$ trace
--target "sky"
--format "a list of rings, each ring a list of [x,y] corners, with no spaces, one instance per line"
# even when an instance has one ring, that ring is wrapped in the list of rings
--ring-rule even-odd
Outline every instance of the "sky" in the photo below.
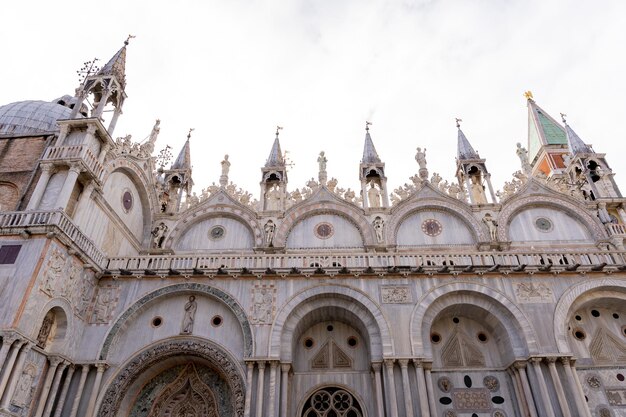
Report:
[[[280,145],[294,164],[288,172],[289,190],[301,187],[318,172],[317,157],[324,150],[328,161],[328,176],[337,178],[341,187],[359,189],[358,167],[362,155],[366,121],[372,122],[370,132],[379,155],[385,164],[389,192],[403,184],[419,169],[414,157],[417,146],[427,149],[428,168],[449,181],[454,180],[457,134],[454,118],[462,118],[462,130],[486,162],[496,190],[521,166],[515,152],[517,142],[527,143],[527,109],[523,91],[532,90],[537,104],[558,120],[560,111],[567,114],[570,126],[598,152],[606,153],[621,188],[626,193],[625,140],[621,123],[626,106],[626,2],[622,0],[591,1],[569,0],[292,0],[114,1],[103,2],[15,1],[2,5],[0,80],[0,104],[29,99],[50,100],[72,92],[80,84],[76,72],[86,61],[97,57],[103,65],[121,46],[129,34],[135,35],[128,48],[126,68],[128,98],[113,137],[132,135],[134,142],[146,139],[157,117],[162,120],[157,150],[169,145],[179,152],[190,128],[194,128],[191,139],[194,192],[219,180],[223,155],[230,154],[230,180],[259,198],[260,170],[269,154],[277,125],[282,126]]]

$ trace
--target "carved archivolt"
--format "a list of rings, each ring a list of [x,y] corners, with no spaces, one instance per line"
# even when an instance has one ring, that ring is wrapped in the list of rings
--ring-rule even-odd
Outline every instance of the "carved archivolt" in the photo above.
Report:
[[[585,208],[575,204],[563,198],[562,199],[555,193],[549,196],[543,195],[534,195],[522,197],[508,201],[500,212],[498,218],[498,239],[501,241],[508,241],[508,227],[515,216],[524,209],[541,206],[553,208],[564,211],[576,219],[580,220],[587,228],[593,237],[597,240],[606,238],[606,234],[598,219],[594,218],[587,212]]]
[[[216,345],[209,341],[185,338],[167,341],[153,346],[142,352],[125,364],[121,366],[119,371],[105,392],[102,398],[98,415],[100,417],[112,417],[116,416],[121,403],[130,386],[134,383],[141,374],[158,363],[170,357],[182,355],[201,358],[207,361],[216,370],[221,374],[231,389],[231,403],[236,416],[241,417],[244,411],[245,387],[242,376],[236,365],[236,360]],[[206,394],[206,390],[197,384],[194,389]],[[149,414],[153,416],[162,414]],[[206,401],[210,401],[207,396]]]

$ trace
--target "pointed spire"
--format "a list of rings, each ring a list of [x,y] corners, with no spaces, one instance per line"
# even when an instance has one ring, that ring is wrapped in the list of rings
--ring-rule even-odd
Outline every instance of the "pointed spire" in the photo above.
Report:
[[[571,128],[567,123],[566,118],[566,114],[560,113],[564,125],[570,153],[574,155],[580,153],[591,153],[593,152],[588,145],[584,143],[581,139]]]
[[[528,118],[528,141],[529,161],[533,161],[539,151],[543,146],[556,145],[567,145],[567,140],[565,130],[559,123],[540,107],[536,103],[532,97],[527,96]]]
[[[458,130],[457,153],[457,157],[459,160],[476,159],[480,159],[479,155],[473,148],[466,137],[463,132],[460,128],[460,123],[462,120],[456,117],[456,126]]]
[[[175,161],[172,165],[170,169],[173,170],[186,170],[191,169],[190,146],[190,142],[191,132],[195,129],[191,128],[187,136],[187,139],[184,145]]]
[[[98,75],[110,75],[115,76],[118,80],[122,87],[125,87],[125,72],[126,50],[130,39],[136,36],[129,35],[122,48],[102,67],[98,73]]]
[[[279,138],[279,131],[283,129],[281,126],[277,126],[275,140],[268,158],[264,167],[280,166],[284,165],[284,160],[280,145]]]
[[[364,146],[363,155],[361,163],[382,163],[378,155],[370,135],[369,131],[369,127],[372,123],[366,120],[366,132]]]

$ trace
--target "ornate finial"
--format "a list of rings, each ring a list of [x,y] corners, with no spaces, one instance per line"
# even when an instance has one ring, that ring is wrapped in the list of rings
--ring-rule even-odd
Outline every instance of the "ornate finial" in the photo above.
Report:
[[[171,159],[173,155],[172,156],[171,150],[171,146],[167,145],[166,146],[166,147],[159,152],[159,154],[156,159],[157,164],[159,165],[161,170],[164,168]]]
[[[79,77],[79,82],[82,84],[86,78],[93,74],[97,73],[100,69],[96,64],[96,61],[100,60],[98,58],[94,58],[93,60],[84,62],[83,66],[80,70],[76,71]]]
[[[459,128],[460,128],[460,122],[462,122],[462,119],[458,118],[455,118],[456,123],[456,127]]]
[[[369,132],[369,126],[372,125],[372,122],[366,121],[366,132]]]
[[[131,39],[136,38],[136,36],[129,34],[127,38],[124,42],[125,45],[128,45],[130,40]]]
[[[283,159],[284,163],[287,168],[291,168],[295,166],[295,164],[288,155],[290,151],[286,150],[283,153]]]
[[[194,128],[190,128],[188,133],[187,138],[189,140],[191,136],[191,133],[196,129]]]
[[[534,98],[532,93],[529,89],[528,91],[524,92],[524,95],[527,100],[534,100]]]
[[[279,131],[283,129],[283,127],[277,125],[276,128],[276,138],[280,137],[279,136]]]
[[[563,123],[566,124],[567,124],[567,123],[566,119],[567,115],[563,113],[560,113],[562,120]]]

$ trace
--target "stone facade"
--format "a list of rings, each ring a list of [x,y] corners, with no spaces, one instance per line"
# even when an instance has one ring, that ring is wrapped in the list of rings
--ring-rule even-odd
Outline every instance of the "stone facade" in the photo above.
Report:
[[[553,120],[529,97],[529,146],[535,150],[531,162],[524,147],[518,146],[521,168],[501,192],[493,190],[485,158],[481,159],[459,127],[456,182],[450,183],[428,172],[425,149],[418,148],[414,177],[391,193],[367,124],[360,174],[361,194],[342,188],[327,174],[324,154],[319,156],[320,172],[302,188],[290,188],[277,130],[270,156],[261,171],[260,202],[228,180],[230,163],[225,156],[219,182],[194,192],[189,141],[173,163],[153,149],[160,130],[157,120],[147,142],[135,145],[129,137],[113,139],[114,127],[124,102],[126,44],[99,72],[88,74],[72,99],[0,107],[0,335],[0,415],[46,417],[187,417],[458,416],[523,417],[626,416],[626,211],[604,155],[592,152],[570,128]],[[22,107],[41,109],[37,117],[17,114]],[[568,145],[545,138],[560,133]],[[17,167],[29,175],[11,175]]]

